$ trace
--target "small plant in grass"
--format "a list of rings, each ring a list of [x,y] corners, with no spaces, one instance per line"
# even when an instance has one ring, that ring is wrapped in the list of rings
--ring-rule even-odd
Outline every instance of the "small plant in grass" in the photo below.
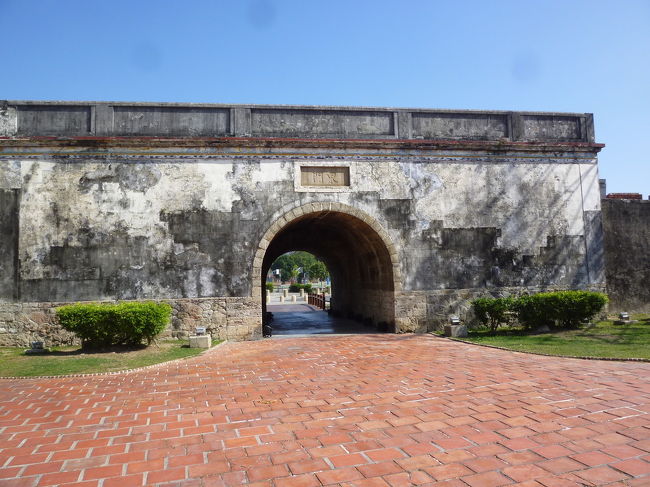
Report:
[[[82,347],[90,349],[98,349],[123,345],[134,346],[144,342],[151,344],[155,337],[165,329],[171,314],[171,305],[164,303],[142,302],[130,302],[114,304],[103,304],[93,303],[66,305],[56,309],[56,317],[63,328],[76,334],[82,341]]]
[[[495,332],[500,325],[508,323],[509,313],[515,300],[509,297],[497,298],[489,298],[485,297],[476,299],[471,302],[475,314],[479,321],[485,326],[489,328],[491,332]]]

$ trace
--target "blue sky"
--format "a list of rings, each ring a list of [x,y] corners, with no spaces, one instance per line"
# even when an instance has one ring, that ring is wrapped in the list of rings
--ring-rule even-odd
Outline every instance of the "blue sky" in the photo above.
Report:
[[[650,193],[650,159],[646,147],[650,131],[650,0],[588,1],[510,1],[308,0],[152,1],[0,0],[0,41],[3,45],[0,66],[0,99],[146,101],[374,106],[584,112],[594,113],[597,141],[608,145],[600,154],[600,173],[608,182],[608,191]]]

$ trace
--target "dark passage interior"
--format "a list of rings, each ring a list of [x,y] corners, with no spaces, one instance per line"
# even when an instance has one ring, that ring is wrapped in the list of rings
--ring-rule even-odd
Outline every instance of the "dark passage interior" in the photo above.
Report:
[[[292,221],[276,234],[266,251],[262,267],[262,292],[265,293],[264,283],[267,273],[275,259],[286,252],[301,250],[309,252],[324,261],[331,275],[332,284],[331,311],[333,315],[352,319],[357,324],[369,325],[380,331],[394,332],[394,286],[392,265],[389,253],[380,236],[365,222],[353,216],[339,212],[324,211],[304,215]],[[263,311],[266,312],[266,300],[262,297]]]
[[[374,328],[365,325],[352,319],[332,316],[332,314],[305,303],[298,303],[294,304],[267,304],[267,308],[273,315],[272,320],[268,323],[271,327],[272,337],[303,335],[342,334],[364,334],[376,332]]]

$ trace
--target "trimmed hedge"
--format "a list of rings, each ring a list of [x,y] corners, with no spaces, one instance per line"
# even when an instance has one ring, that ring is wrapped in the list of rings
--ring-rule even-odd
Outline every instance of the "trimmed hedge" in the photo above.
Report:
[[[519,324],[526,328],[532,329],[542,327],[576,328],[583,322],[591,319],[599,313],[607,303],[608,299],[606,295],[602,293],[587,291],[570,290],[564,291],[548,292],[521,296],[517,298],[479,298],[472,301],[474,312],[481,323],[495,331],[499,325],[507,321],[508,314],[512,312],[516,313]]]
[[[311,282],[306,284],[291,284],[289,287],[289,292],[294,293],[298,292],[302,289],[304,289],[306,293],[310,293],[312,290],[312,286]]]
[[[485,326],[489,327],[492,332],[496,331],[499,325],[504,324],[508,322],[509,314],[514,302],[514,298],[508,297],[503,298],[479,298],[472,301],[471,303],[475,313],[480,322]]]
[[[543,326],[557,326],[563,328],[576,328],[584,321],[591,319],[601,311],[608,301],[607,296],[602,293],[587,291],[558,291],[542,293],[528,296],[523,296],[514,301],[514,309],[517,313],[520,323],[527,328],[533,328]]]
[[[66,305],[56,309],[56,317],[63,328],[76,334],[82,341],[82,347],[95,349],[119,345],[138,345],[145,341],[149,345],[159,333],[164,330],[171,316],[171,306],[166,303],[142,302],[129,302],[114,304],[104,304],[94,303]]]
[[[266,290],[269,292],[273,292],[274,290],[274,284],[271,282],[266,282],[265,287],[266,285]]]

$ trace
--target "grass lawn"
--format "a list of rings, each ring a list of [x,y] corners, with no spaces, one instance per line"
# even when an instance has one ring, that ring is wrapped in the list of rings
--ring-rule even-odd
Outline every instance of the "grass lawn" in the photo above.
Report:
[[[469,337],[462,339],[471,342],[502,347],[518,351],[524,351],[563,356],[583,356],[607,358],[637,358],[650,359],[650,314],[631,316],[639,322],[625,325],[614,325],[612,321],[604,321],[575,330],[560,331],[540,334],[532,334],[516,328],[500,328],[495,336],[486,330],[470,330]]]
[[[58,375],[109,372],[135,368],[193,356],[200,354],[205,349],[189,348],[187,342],[182,340],[164,340],[148,347],[124,349],[105,352],[85,352],[78,347],[54,347],[50,353],[39,355],[25,355],[24,348],[0,347],[0,376],[22,376],[26,377],[47,375],[48,376]],[[221,342],[214,341],[213,346]]]

